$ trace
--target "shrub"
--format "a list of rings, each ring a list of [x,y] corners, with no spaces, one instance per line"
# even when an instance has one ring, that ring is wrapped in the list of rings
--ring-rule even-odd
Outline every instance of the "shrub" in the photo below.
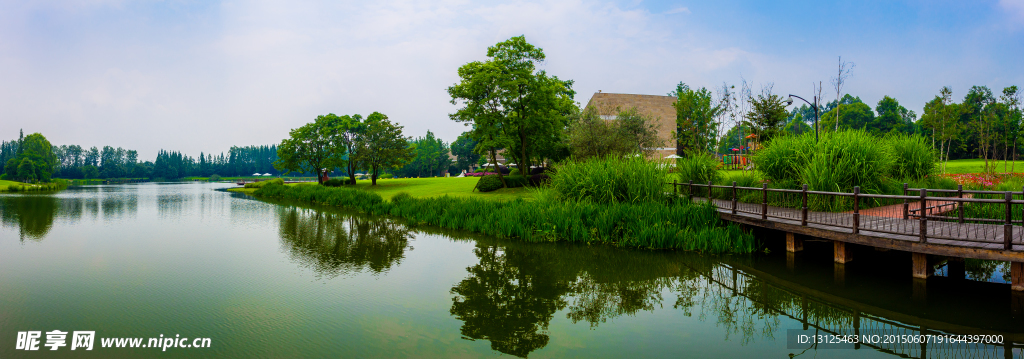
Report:
[[[5,172],[4,174],[0,174],[0,180],[7,180],[8,176]]]
[[[324,186],[333,187],[338,187],[343,185],[347,185],[349,181],[346,179],[333,178],[328,180],[323,183]]]
[[[501,181],[496,174],[494,175],[490,175],[482,176],[478,182],[475,188],[482,192],[489,192],[494,191],[503,187],[503,185]]]
[[[506,184],[508,185],[508,188],[513,188],[524,187],[529,186],[529,179],[523,176],[519,175],[510,175],[505,177]]]
[[[885,137],[885,141],[890,149],[892,157],[892,165],[889,171],[889,175],[893,178],[904,179],[922,179],[929,175],[934,174],[936,167],[937,158],[935,150],[927,143],[925,138],[917,135],[892,134]]]
[[[264,181],[249,183],[245,184],[244,188],[261,188],[268,185],[273,184],[277,184],[282,185],[284,184],[284,180],[280,178],[275,178],[275,179]]]
[[[517,168],[513,168],[515,169],[511,169],[509,173],[509,176],[521,176],[521,171]]]
[[[548,169],[545,167],[536,167],[530,169],[530,175],[535,175],[545,173]]]
[[[544,173],[540,173],[538,174],[534,174],[529,177],[529,182],[530,186],[537,187],[547,184],[550,180],[550,176]]]
[[[659,202],[663,200],[667,175],[666,167],[637,156],[625,158],[615,157],[594,157],[581,161],[570,161],[559,165],[551,176],[550,186],[556,190],[563,200],[578,201],[591,201],[597,203],[632,203]]]
[[[212,174],[213,175],[209,176],[209,179],[207,180],[212,181],[220,181],[222,177],[216,174]]]
[[[703,152],[689,154],[687,157],[677,159],[678,178],[681,182],[686,183],[690,181],[703,184],[718,182],[721,176],[719,168],[719,162],[713,155]]]

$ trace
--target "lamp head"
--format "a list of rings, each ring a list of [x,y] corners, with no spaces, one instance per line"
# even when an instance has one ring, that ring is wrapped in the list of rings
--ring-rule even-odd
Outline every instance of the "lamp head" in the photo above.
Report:
[[[787,106],[791,105],[794,103],[794,99],[792,95],[791,94],[788,98],[783,101],[783,103]]]

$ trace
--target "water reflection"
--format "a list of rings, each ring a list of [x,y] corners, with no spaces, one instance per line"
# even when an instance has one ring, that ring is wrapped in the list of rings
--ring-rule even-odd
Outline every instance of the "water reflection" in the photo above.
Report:
[[[405,256],[405,252],[412,249],[409,242],[414,237],[407,227],[387,219],[376,219],[348,214],[334,213],[299,207],[282,207],[280,215],[280,236],[291,258],[314,270],[317,275],[328,278],[368,271],[372,273],[381,273],[400,263]]]
[[[58,202],[55,197],[44,195],[2,195],[0,199],[0,219],[4,226],[16,227],[19,229],[20,241],[24,242],[25,238],[35,241],[41,241],[48,233],[53,225],[54,218],[58,210]]]
[[[135,187],[106,188],[100,187],[78,187],[55,193],[33,194],[0,194],[0,224],[6,227],[18,228],[20,240],[42,241],[49,234],[58,219],[72,224],[81,220],[86,216],[90,219],[107,221],[134,217],[138,210],[138,201]]]
[[[884,285],[858,287],[857,291],[831,290],[821,282],[834,279],[830,272],[795,279],[772,271],[786,271],[785,265],[755,257],[718,258],[684,253],[646,252],[625,252],[621,249],[601,247],[511,243],[477,239],[476,256],[480,262],[467,269],[467,277],[452,287],[451,315],[463,322],[460,333],[467,339],[489,341],[493,350],[520,357],[545,347],[550,341],[549,325],[556,315],[563,315],[573,323],[585,324],[596,330],[610,319],[661,310],[667,305],[699,320],[713,322],[722,333],[723,340],[745,345],[762,340],[786,345],[788,329],[802,330],[809,334],[872,332],[902,335],[941,334],[1002,334],[1010,341],[1024,342],[1019,318],[1014,319],[1010,305],[993,307],[991,297],[1003,298],[1009,291],[1005,285],[969,281],[951,286],[947,278],[934,278],[930,294],[941,298],[928,302],[916,301],[908,282],[895,291]],[[965,353],[986,356],[1020,355],[1021,345],[947,344],[927,346],[902,344],[864,345],[871,350],[903,357],[960,357]],[[949,301],[966,288],[981,296]]]

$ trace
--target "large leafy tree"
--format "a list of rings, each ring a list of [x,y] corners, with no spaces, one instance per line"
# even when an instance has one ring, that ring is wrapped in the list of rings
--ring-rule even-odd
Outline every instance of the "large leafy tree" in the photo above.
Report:
[[[370,170],[372,185],[376,185],[376,181],[383,170],[398,167],[413,158],[414,155],[408,144],[408,138],[404,137],[402,133],[403,126],[398,126],[389,121],[387,116],[378,112],[375,112],[368,116],[364,124],[361,135],[357,141],[357,150],[354,158],[349,160],[355,160]]]
[[[681,156],[691,151],[713,151],[717,135],[718,124],[715,119],[726,109],[714,104],[711,92],[705,88],[695,90],[680,82],[675,92],[677,98],[673,105],[676,110],[676,123],[677,155]]]
[[[600,119],[595,109],[588,109],[583,112],[576,121],[572,122],[567,130],[566,139],[567,146],[576,158],[601,157],[611,155],[623,155],[634,153],[652,154],[654,149],[663,145],[663,141],[658,136],[658,126],[653,119],[640,113],[635,107],[619,112],[615,121],[608,121]]]
[[[317,116],[315,121],[290,131],[290,137],[283,140],[278,149],[278,160],[273,163],[275,168],[286,173],[294,172],[317,173],[318,182],[323,183],[323,174],[337,167],[341,167],[345,162],[345,148],[338,139],[337,133],[341,119],[333,114]]]
[[[913,132],[914,123],[916,120],[916,114],[900,105],[896,99],[885,95],[878,103],[875,109],[878,115],[864,127],[872,134],[880,135],[895,131],[898,132],[909,133]]]
[[[773,93],[770,85],[761,91],[763,92],[755,97],[751,96],[748,98],[751,108],[745,117],[744,125],[750,128],[754,134],[758,136],[758,140],[763,143],[767,143],[773,138],[781,134],[787,119],[788,114],[782,101],[782,97]]]
[[[517,36],[488,48],[487,55],[490,59],[484,62],[471,62],[459,68],[460,82],[448,88],[453,104],[464,106],[450,116],[455,121],[473,123],[472,138],[478,141],[478,153],[489,153],[492,161],[496,161],[496,151],[503,148],[507,150],[505,154],[523,168],[527,168],[542,153],[551,151],[552,144],[560,142],[561,135],[571,115],[577,111],[573,98],[572,81],[564,81],[536,69],[536,65],[546,59],[543,50],[528,43],[523,36]]]
[[[874,121],[875,116],[870,106],[861,102],[855,102],[850,104],[840,104],[835,108],[825,113],[821,118],[835,119],[837,110],[839,113],[839,128],[856,129],[864,129]],[[824,126],[821,130],[834,130],[829,126]]]
[[[17,155],[9,160],[4,166],[5,173],[8,178],[30,182],[45,182],[49,181],[52,174],[57,165],[57,158],[54,152],[53,147],[47,139],[41,133],[33,133],[19,140],[19,144],[17,147]]]

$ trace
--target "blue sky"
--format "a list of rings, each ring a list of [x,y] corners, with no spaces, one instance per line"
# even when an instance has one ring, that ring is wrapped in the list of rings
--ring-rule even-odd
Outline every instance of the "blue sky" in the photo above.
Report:
[[[856,95],[872,106],[887,94],[916,112],[944,86],[953,86],[954,96],[961,99],[971,85],[985,85],[997,92],[1009,85],[1024,86],[1024,0],[962,1],[872,1],[828,3],[817,1],[541,1],[489,2],[453,1],[297,2],[227,1],[158,1],[136,2],[88,0],[49,3],[0,0],[0,105],[0,138],[15,138],[19,128],[45,134],[54,144],[109,145],[139,150],[140,158],[151,160],[161,147],[197,155],[200,151],[218,153],[233,145],[277,144],[289,131],[324,113],[350,114],[380,111],[405,127],[407,135],[421,136],[430,129],[449,142],[465,129],[446,117],[454,110],[444,89],[458,80],[455,69],[466,62],[484,59],[486,46],[521,34],[548,54],[542,69],[561,78],[576,80],[577,101],[584,105],[595,91],[665,95],[681,80],[692,86],[715,87],[747,80],[755,89],[772,82],[776,93],[810,96],[812,83],[823,82],[826,101],[836,97],[828,82],[835,76],[837,56],[856,64],[843,92]]]

